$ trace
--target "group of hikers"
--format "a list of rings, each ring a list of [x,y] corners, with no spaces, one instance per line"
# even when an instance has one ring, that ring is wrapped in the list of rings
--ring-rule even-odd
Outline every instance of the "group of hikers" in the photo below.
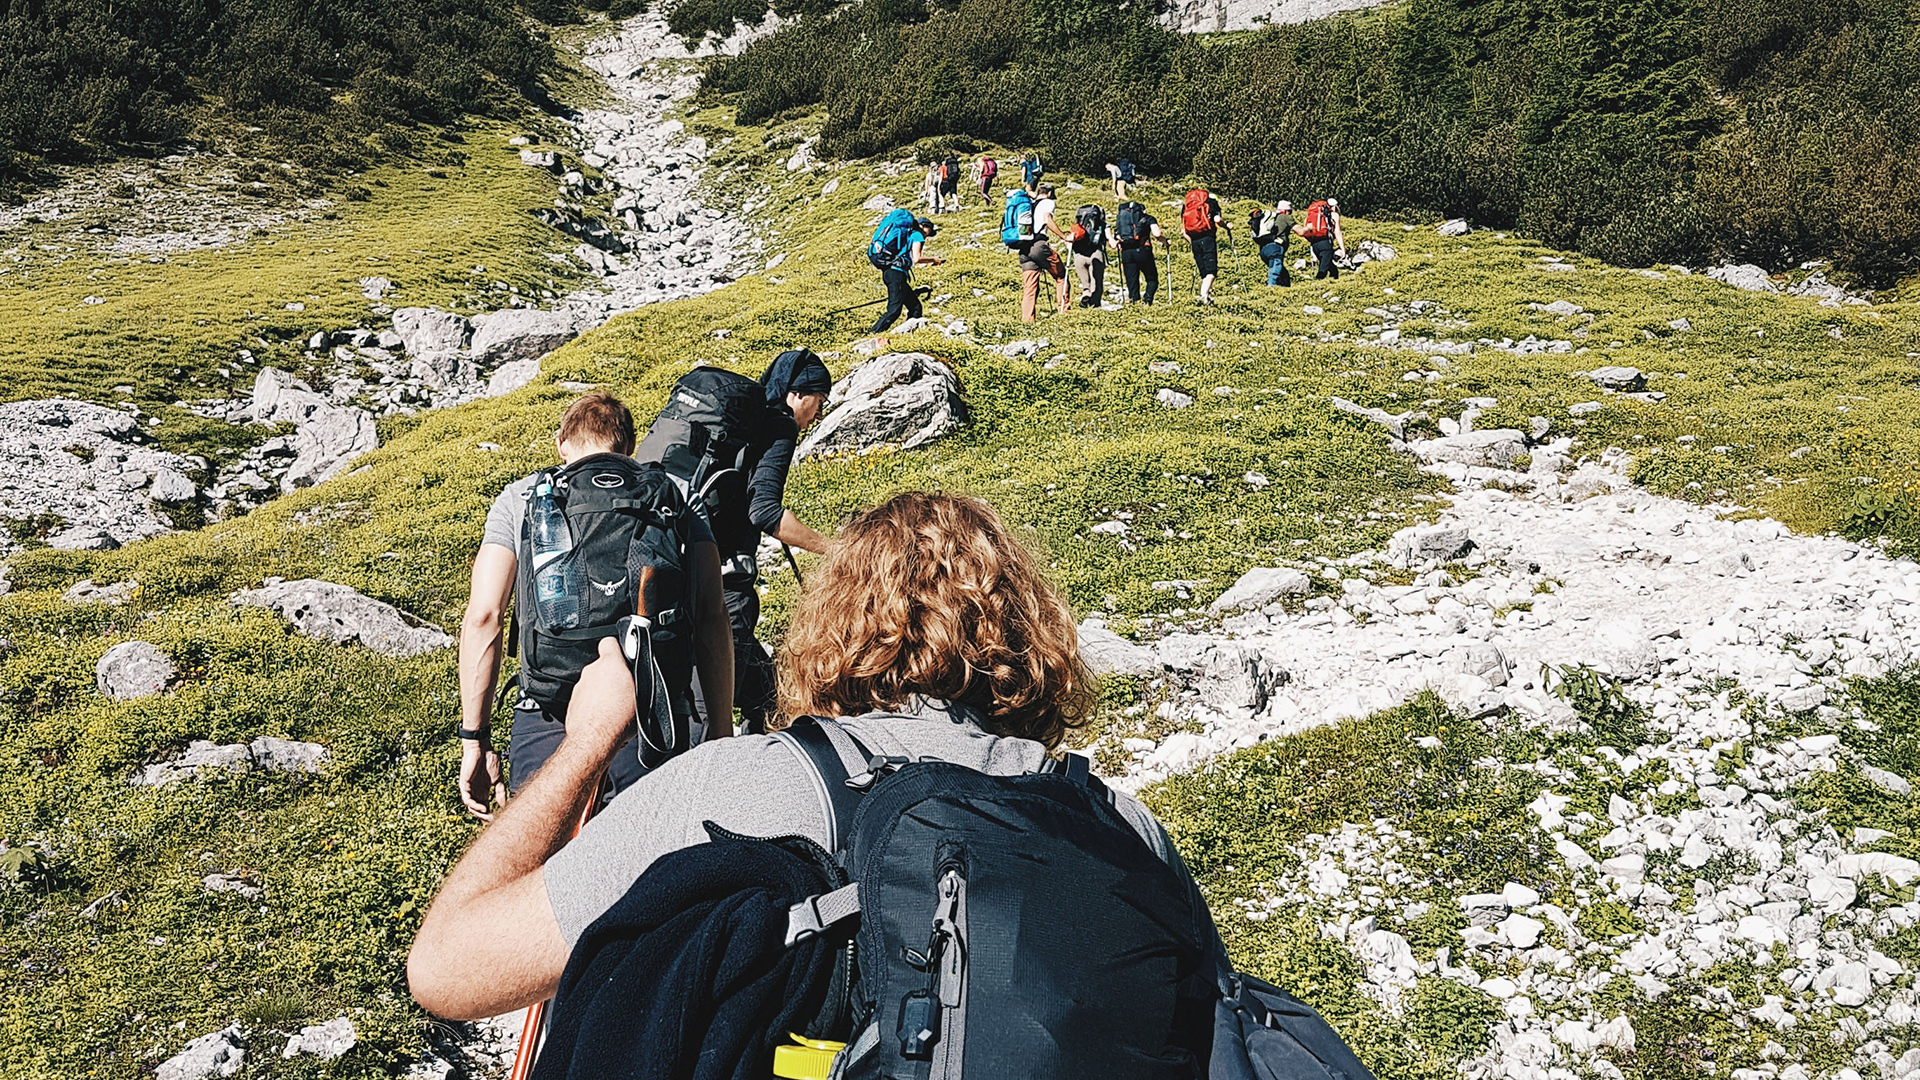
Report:
[[[1071,610],[1024,543],[983,500],[922,490],[895,495],[824,536],[785,505],[796,444],[827,403],[833,376],[817,354],[799,347],[777,355],[758,379],[705,365],[683,375],[642,437],[630,409],[605,391],[581,396],[559,417],[552,464],[506,486],[488,512],[459,639],[461,803],[488,824],[444,881],[411,948],[407,974],[415,999],[439,1016],[472,1019],[529,1009],[514,1077],[1213,1077],[1369,1075],[1328,1026],[1284,991],[1234,972],[1193,879],[1152,813],[1091,775],[1085,757],[1055,754],[1097,698]],[[806,575],[775,664],[758,638],[760,553],[768,539],[822,556]],[[505,758],[494,749],[494,704],[513,701]],[[519,658],[514,683],[501,693],[503,653]]]
[[[1073,307],[1102,307],[1110,251],[1119,257],[1128,303],[1153,304],[1161,288],[1155,245],[1166,251],[1170,268],[1173,231],[1186,243],[1194,263],[1196,303],[1210,307],[1219,270],[1219,238],[1222,231],[1235,244],[1234,232],[1217,199],[1203,186],[1186,191],[1177,225],[1167,228],[1130,194],[1141,183],[1135,164],[1123,157],[1106,165],[1117,204],[1110,220],[1106,207],[1096,203],[1080,205],[1068,216],[1058,205],[1055,185],[1044,180],[1045,168],[1037,152],[1021,158],[1022,184],[1006,196],[1002,213],[1001,242],[1017,255],[1021,279],[1019,314],[1022,323],[1036,322],[1042,305],[1042,291],[1050,282],[1053,306],[1063,315]],[[1337,198],[1314,200],[1299,214],[1288,199],[1252,211],[1248,221],[1249,240],[1266,268],[1267,285],[1290,287],[1289,249],[1296,237],[1306,244],[1317,267],[1315,279],[1338,279],[1346,248]],[[897,208],[884,215],[874,231],[867,253],[888,291],[885,309],[870,331],[879,335],[901,318],[920,319],[923,308],[910,280],[914,267],[941,263],[923,247],[939,231],[930,218]],[[962,173],[968,171],[988,207],[999,164],[993,156],[981,156],[965,167],[956,154],[928,167],[925,195],[929,215],[959,210],[958,184]]]

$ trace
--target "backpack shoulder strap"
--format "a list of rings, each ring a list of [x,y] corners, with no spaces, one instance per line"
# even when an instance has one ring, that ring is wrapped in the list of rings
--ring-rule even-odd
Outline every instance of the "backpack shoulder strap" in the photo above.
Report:
[[[1086,755],[1070,752],[1057,759],[1048,759],[1040,771],[1045,774],[1060,775],[1104,798],[1111,798],[1109,791],[1101,780],[1092,774],[1090,760]]]
[[[813,776],[832,842],[831,849],[837,855],[844,850],[855,810],[865,792],[847,784],[854,774],[850,759],[864,771],[871,752],[849,733],[832,721],[814,717],[802,717],[774,736],[788,745]]]

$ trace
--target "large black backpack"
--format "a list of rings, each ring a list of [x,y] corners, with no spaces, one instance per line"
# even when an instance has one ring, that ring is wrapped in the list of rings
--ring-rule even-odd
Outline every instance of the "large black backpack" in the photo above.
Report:
[[[1213,1021],[1210,1000],[1182,1008],[1181,989],[1195,984],[1209,958],[1213,932],[1187,883],[1142,841],[1077,755],[1057,772],[997,777],[946,762],[873,759],[864,775],[851,777],[823,722],[802,720],[782,735],[800,747],[819,775],[841,857],[852,884],[795,906],[788,940],[834,931],[856,913],[851,1041],[839,1077],[862,1078],[1102,1077],[1117,1080],[1189,1080],[1197,1075]]]
[[[1084,232],[1085,254],[1105,248],[1107,240],[1105,212],[1099,205],[1087,204],[1076,209],[1075,222]],[[1080,250],[1081,245],[1076,245],[1076,250]]]
[[[1116,217],[1116,236],[1124,247],[1135,248],[1151,243],[1151,231],[1145,221],[1146,215],[1144,205],[1136,201],[1127,201],[1119,206]]]
[[[644,744],[642,758],[652,764],[686,748],[687,711],[684,696],[691,689],[692,582],[685,563],[685,498],[661,466],[606,452],[536,474],[518,543],[515,597],[519,683],[522,693],[551,712],[563,712],[580,672],[597,657],[599,639],[613,635],[621,618],[641,612],[652,624],[653,653],[668,690],[668,701],[656,703],[651,755]],[[579,614],[567,625],[550,624],[534,594],[533,505],[543,484],[550,482],[562,508],[573,546],[561,559]]]
[[[762,435],[770,418],[762,386],[749,377],[717,367],[701,366],[681,377],[635,453],[636,460],[658,462],[680,487],[688,502],[703,512],[725,562],[722,570],[729,576],[752,575],[754,554],[758,546],[758,531],[751,521],[745,457],[748,446]]]

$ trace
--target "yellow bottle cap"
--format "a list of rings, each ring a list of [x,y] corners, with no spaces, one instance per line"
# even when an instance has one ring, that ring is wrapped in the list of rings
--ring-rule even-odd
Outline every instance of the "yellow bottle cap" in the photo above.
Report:
[[[845,1047],[844,1043],[826,1040],[806,1039],[790,1033],[796,1044],[776,1047],[774,1052],[773,1075],[784,1080],[828,1080],[835,1055]]]

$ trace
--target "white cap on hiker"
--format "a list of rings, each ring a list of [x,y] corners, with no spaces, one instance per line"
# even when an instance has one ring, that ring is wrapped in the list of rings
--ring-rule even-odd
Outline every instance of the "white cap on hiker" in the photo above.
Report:
[[[1283,213],[1291,212],[1293,208],[1293,204],[1289,201],[1284,199],[1279,201],[1276,208],[1278,212]]]

